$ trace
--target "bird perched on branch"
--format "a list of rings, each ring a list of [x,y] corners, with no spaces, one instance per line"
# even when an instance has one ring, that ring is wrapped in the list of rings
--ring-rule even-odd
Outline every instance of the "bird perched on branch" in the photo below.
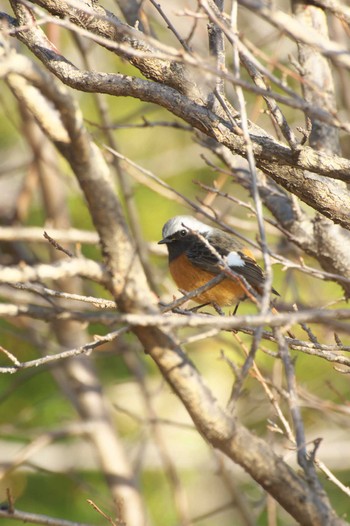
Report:
[[[176,216],[167,221],[162,230],[162,238],[158,244],[166,244],[168,251],[170,272],[175,282],[181,291],[190,292],[204,286],[216,276],[223,275],[222,280],[211,288],[199,293],[192,299],[198,303],[205,304],[211,304],[218,307],[235,305],[248,297],[254,301],[257,296],[262,296],[265,278],[264,273],[249,249],[245,247],[231,235],[219,229],[205,224],[193,217],[185,216]],[[273,293],[278,295],[276,290],[272,289]]]

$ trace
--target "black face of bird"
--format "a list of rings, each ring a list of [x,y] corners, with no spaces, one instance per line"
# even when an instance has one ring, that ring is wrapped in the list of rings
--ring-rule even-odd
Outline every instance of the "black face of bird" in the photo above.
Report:
[[[190,233],[187,229],[181,229],[174,233],[165,237],[157,243],[160,244],[167,244],[167,245],[178,242],[182,242],[186,244],[190,241],[190,239],[194,240],[195,236]]]
[[[179,230],[174,233],[167,236],[158,242],[158,244],[166,244],[168,249],[169,257],[170,261],[175,258],[191,248],[197,241],[198,244],[198,237],[187,229],[183,228],[184,229]]]

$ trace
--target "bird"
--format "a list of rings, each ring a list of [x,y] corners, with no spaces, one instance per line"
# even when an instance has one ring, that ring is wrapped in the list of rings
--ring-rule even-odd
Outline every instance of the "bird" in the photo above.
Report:
[[[185,293],[191,292],[206,284],[216,276],[223,273],[224,269],[228,269],[223,280],[209,289],[196,295],[193,299],[197,303],[205,305],[210,304],[217,308],[236,305],[235,313],[240,302],[248,297],[260,296],[263,294],[265,278],[264,272],[255,259],[251,251],[230,234],[220,229],[208,225],[191,216],[185,215],[181,215],[170,218],[164,225],[162,231],[162,238],[157,244],[166,244],[168,251],[169,269],[173,279],[180,290]],[[274,294],[279,295],[277,291],[272,288]]]

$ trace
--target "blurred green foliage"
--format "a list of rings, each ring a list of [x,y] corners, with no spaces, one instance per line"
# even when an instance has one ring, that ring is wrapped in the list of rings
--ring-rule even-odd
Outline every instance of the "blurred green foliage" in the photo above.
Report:
[[[107,106],[109,119],[116,128],[114,136],[119,151],[199,205],[206,195],[193,181],[213,186],[218,174],[206,165],[200,155],[211,156],[197,144],[192,133],[163,125],[177,120],[161,108],[129,98],[102,98]],[[90,498],[107,513],[112,513],[106,483],[96,468],[92,471],[90,458],[85,469],[73,467],[66,472],[39,469],[28,460],[23,470],[17,470],[9,476],[18,509],[94,524],[106,523],[86,501]],[[69,401],[61,392],[53,376],[51,367],[43,367],[0,377],[0,439],[3,444],[25,446],[38,435],[74,422],[77,416]],[[303,413],[310,440],[325,433],[328,450],[337,449],[337,433],[343,445],[348,393],[348,379],[325,360],[294,351],[298,381],[305,396]],[[123,349],[129,349],[138,354],[144,376],[150,384],[161,415],[178,421],[186,417],[172,393],[164,386],[157,370],[140,348],[132,335],[126,334],[122,339],[95,353],[93,357],[103,387],[113,403],[121,404],[140,418],[147,419],[134,377],[123,357]],[[142,235],[147,242],[159,241],[163,223],[173,215],[193,212],[169,193],[165,198],[160,187],[146,176],[135,175],[135,169],[123,164],[129,181]],[[226,403],[232,386],[233,375],[220,352],[241,365],[245,357],[240,344],[228,333],[217,337],[186,345],[186,350],[220,401]],[[10,189],[14,172],[24,181],[30,168],[31,151],[21,133],[21,122],[16,101],[6,88],[0,97],[0,146],[2,159],[9,168],[8,173],[2,172],[2,179]],[[12,352],[20,361],[26,361],[58,350],[49,325],[35,320],[26,319],[12,322],[0,320],[1,345]],[[285,302],[319,306],[342,296],[339,286],[274,265],[274,283]],[[146,466],[141,466],[141,485],[153,524],[176,525],[178,519],[174,509],[172,493],[160,462],[151,457]],[[261,386],[254,378],[248,378],[238,411],[244,422],[259,435],[272,438],[265,419],[275,419]],[[92,231],[93,225],[83,198],[65,162],[55,160],[59,164],[72,226]],[[122,414],[116,409],[114,413],[115,423],[127,449],[131,445],[140,451],[151,442],[149,426]],[[83,113],[88,128],[101,148],[107,142],[99,117],[95,98],[92,94],[74,93]],[[233,218],[242,219],[242,233],[254,241],[256,237],[256,220],[245,210],[223,199],[217,199],[216,210],[225,211],[224,217],[229,222]],[[192,487],[200,485],[208,472],[212,478],[215,469],[209,453],[200,471],[198,464],[189,462],[181,471],[181,478]],[[101,70],[138,75],[137,70],[102,49],[92,58]],[[162,293],[169,299],[177,288],[171,288],[165,257],[150,254],[151,267]],[[40,190],[37,186],[24,224],[45,227],[46,219]],[[267,354],[258,352],[257,363],[263,374],[284,386],[279,362]],[[323,476],[323,482],[338,513],[348,513],[350,500]],[[179,441],[170,440],[170,452],[175,462],[186,446],[192,443],[186,430]],[[229,178],[222,190],[244,201],[252,202],[246,192]],[[248,495],[253,495],[257,509],[262,495],[254,484],[243,479],[242,487]],[[50,256],[47,245],[37,243],[32,249],[38,261],[48,261]],[[100,246],[84,245],[81,251],[85,257],[101,260]],[[259,123],[265,122],[254,95],[248,95],[248,109],[256,115]],[[335,472],[346,486],[350,484],[349,466],[341,467],[337,460]],[[110,297],[102,287],[88,283],[85,293],[103,297]],[[324,343],[335,343],[332,331],[317,328],[317,336]],[[111,328],[96,324],[88,328],[89,337],[106,333]],[[230,509],[219,516],[221,526],[233,524],[234,511]],[[277,230],[269,229],[269,241],[274,248],[281,237]],[[240,306],[240,314],[255,312],[256,308],[248,302]],[[208,526],[217,522],[215,516],[196,522],[200,526]],[[127,211],[117,176],[112,169],[117,192]],[[144,123],[144,119],[162,124],[141,128],[127,127]],[[334,434],[326,435],[328,425],[324,415],[325,409],[334,429]],[[63,52],[73,45],[66,36],[61,43]],[[251,337],[243,334],[239,336],[249,351]],[[268,525],[264,511],[259,517],[258,526]],[[294,523],[284,515],[278,524],[285,526]],[[303,329],[296,329],[296,337],[308,339]],[[280,447],[289,447],[283,439],[272,437]],[[268,351],[275,351],[274,345],[264,341],[262,345]],[[0,356],[0,366],[10,363],[4,354]],[[2,519],[2,525],[9,526],[17,522]],[[181,332],[181,338],[194,333],[189,330]],[[306,257],[305,263],[316,266],[315,262]],[[339,448],[338,457],[346,456],[345,451]],[[191,502],[194,513],[200,513],[195,505]],[[72,441],[57,441],[64,446]],[[281,400],[282,407],[287,408],[286,402]],[[6,499],[1,486],[2,500]]]

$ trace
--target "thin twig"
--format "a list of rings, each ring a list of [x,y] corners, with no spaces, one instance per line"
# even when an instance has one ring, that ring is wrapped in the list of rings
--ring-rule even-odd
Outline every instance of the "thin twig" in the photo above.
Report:
[[[67,249],[66,249],[61,245],[54,239],[50,236],[48,235],[46,231],[44,231],[44,235],[43,233],[44,238],[48,240],[51,245],[57,250],[62,252],[69,256],[71,258],[75,257],[74,256],[74,254],[70,251]]]
[[[85,296],[78,294],[69,293],[51,289],[39,284],[25,283],[15,283],[11,285],[18,289],[23,290],[27,290],[31,292],[39,294],[43,296],[55,297],[68,300],[79,301],[85,303],[90,303],[101,308],[107,308],[116,309],[116,302],[102,298],[95,297],[91,296]]]
[[[186,41],[182,38],[169,18],[165,13],[160,4],[158,3],[154,0],[149,0],[152,5],[154,6],[166,23],[168,28],[169,28],[183,47],[188,53],[191,53],[191,49]]]
[[[20,521],[24,523],[38,524],[46,526],[94,526],[91,524],[78,522],[61,519],[50,516],[39,514],[32,513],[15,509],[11,512],[0,508],[0,518],[11,520]]]
[[[303,469],[309,483],[313,488],[315,492],[315,496],[321,493],[322,489],[313,464],[308,457],[306,446],[305,432],[297,396],[297,389],[294,366],[290,356],[288,346],[284,337],[282,334],[280,329],[275,329],[274,333],[279,346],[279,350],[284,366],[288,389],[289,396],[288,400],[296,435],[296,442],[298,463]]]

